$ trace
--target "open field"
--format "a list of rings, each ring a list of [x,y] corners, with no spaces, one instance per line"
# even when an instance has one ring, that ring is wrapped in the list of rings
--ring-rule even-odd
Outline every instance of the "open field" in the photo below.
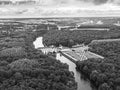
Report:
[[[89,44],[95,44],[107,42],[115,42],[116,41],[117,42],[118,41],[119,43],[120,39],[120,38],[116,39],[104,39],[98,40],[94,40]]]

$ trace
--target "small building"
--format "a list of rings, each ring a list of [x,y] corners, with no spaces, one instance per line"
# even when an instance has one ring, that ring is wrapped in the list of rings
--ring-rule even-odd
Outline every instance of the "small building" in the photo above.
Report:
[[[86,46],[83,44],[79,44],[72,46],[72,48],[76,48]]]
[[[89,50],[89,47],[88,46],[84,46],[82,47],[70,48],[74,51],[79,52],[80,51],[85,52]]]
[[[114,25],[119,26],[120,26],[120,21],[116,22],[118,23],[114,23]]]
[[[58,48],[52,47],[54,48],[50,47],[41,47],[43,48],[38,48],[38,50],[40,50],[45,54],[52,53],[56,53],[60,51],[60,49]]]
[[[59,26],[58,24],[57,28],[58,26],[58,30],[65,30],[73,28],[75,28],[75,26]]]

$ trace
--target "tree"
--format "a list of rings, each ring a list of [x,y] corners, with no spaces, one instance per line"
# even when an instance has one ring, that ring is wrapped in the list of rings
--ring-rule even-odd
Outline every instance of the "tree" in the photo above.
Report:
[[[33,69],[39,67],[39,63],[35,60],[23,59],[19,59],[21,60],[17,60],[13,62],[8,65],[10,68],[14,70],[14,69],[17,70],[26,70]]]
[[[111,90],[110,87],[107,83],[103,83],[103,84],[99,86],[98,90]]]
[[[0,57],[25,57],[26,56],[26,52],[25,52],[24,48],[20,47],[16,47],[16,49],[14,46],[13,48],[9,48],[5,49],[0,52]]]
[[[90,78],[92,81],[96,81],[99,73],[97,73],[99,72],[95,70],[91,72],[93,73],[90,74]]]
[[[117,85],[116,90],[120,90],[120,86],[118,86]]]
[[[23,75],[19,72],[16,72],[14,75],[15,79],[19,80],[22,79],[23,79]]]
[[[120,85],[120,78],[116,78],[115,81],[116,84],[119,85]]]
[[[102,84],[103,83],[108,80],[107,79],[107,78],[105,74],[99,74],[96,81],[98,85]]]

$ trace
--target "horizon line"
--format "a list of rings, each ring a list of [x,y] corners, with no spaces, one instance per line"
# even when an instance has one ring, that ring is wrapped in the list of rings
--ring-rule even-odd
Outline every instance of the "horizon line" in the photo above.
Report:
[[[63,17],[59,16],[53,17],[55,16],[51,17],[0,17],[0,19],[35,19],[42,18],[40,19],[45,18],[120,18],[120,16],[85,16],[81,17],[83,16],[77,17],[78,16],[71,17],[73,16],[67,17]]]

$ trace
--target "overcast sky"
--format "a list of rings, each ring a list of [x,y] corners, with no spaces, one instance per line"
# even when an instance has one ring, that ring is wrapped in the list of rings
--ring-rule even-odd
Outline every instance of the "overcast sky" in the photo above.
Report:
[[[30,5],[22,5],[6,6],[0,6],[0,17],[80,17],[103,16],[120,16],[120,0],[34,0],[37,2],[37,6],[36,4]],[[14,2],[17,1],[25,1],[23,0],[10,0]]]

